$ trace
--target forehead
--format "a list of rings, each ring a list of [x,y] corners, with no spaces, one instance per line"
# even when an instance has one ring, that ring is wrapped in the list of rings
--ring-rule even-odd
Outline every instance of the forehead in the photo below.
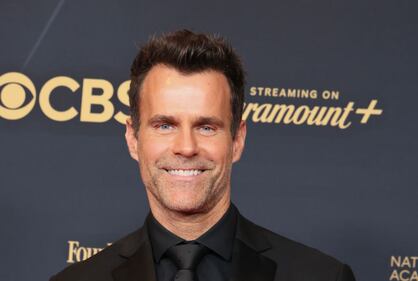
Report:
[[[152,68],[146,76],[142,84],[140,92],[140,114],[150,115],[155,114],[191,114],[199,116],[206,115],[214,115],[227,118],[231,116],[230,98],[231,94],[229,85],[225,75],[217,71],[211,70],[196,73],[186,74],[180,72],[174,68],[163,65],[157,65]]]

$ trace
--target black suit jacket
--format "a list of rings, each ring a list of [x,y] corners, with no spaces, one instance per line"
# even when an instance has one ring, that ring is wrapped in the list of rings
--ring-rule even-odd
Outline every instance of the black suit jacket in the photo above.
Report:
[[[288,239],[254,224],[239,214],[237,224],[237,230],[233,253],[233,268],[232,281],[355,281],[354,277],[350,267],[341,263],[335,259],[318,251]],[[70,266],[51,278],[51,281],[157,281],[154,266],[152,251],[145,226],[109,246],[102,251],[85,261]]]

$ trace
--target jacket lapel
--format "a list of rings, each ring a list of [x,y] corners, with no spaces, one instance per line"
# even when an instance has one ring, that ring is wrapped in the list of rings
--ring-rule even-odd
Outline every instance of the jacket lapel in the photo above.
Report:
[[[112,274],[115,281],[156,281],[153,257],[152,253],[152,249],[149,241],[147,236],[147,232],[144,226],[140,231],[138,235],[138,239],[134,241],[130,241],[121,246],[120,255],[127,260],[113,270]]]
[[[271,246],[264,237],[263,233],[259,229],[259,227],[254,225],[239,214],[237,224],[237,231],[233,253],[233,264],[232,281],[269,281],[274,280],[277,266],[273,260],[261,254],[263,251],[268,250]]]
[[[233,249],[233,264],[231,281],[271,281],[275,279],[277,265],[273,260],[261,254],[272,247],[265,238],[262,230],[257,226],[238,214],[237,231]],[[115,281],[156,281],[156,277],[151,246],[148,237],[145,224],[133,237],[121,245],[119,255],[127,259],[114,270],[112,274]]]

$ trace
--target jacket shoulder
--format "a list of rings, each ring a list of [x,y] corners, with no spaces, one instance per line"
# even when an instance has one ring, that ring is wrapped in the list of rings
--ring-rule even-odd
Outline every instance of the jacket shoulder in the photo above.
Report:
[[[121,253],[126,253],[135,249],[139,244],[143,235],[142,227],[120,239],[96,254],[86,260],[70,265],[60,272],[50,278],[50,281],[93,281],[97,280],[104,281],[113,281],[112,276],[112,271],[123,262],[126,260]]]
[[[265,240],[269,247],[261,254],[275,261],[277,265],[277,273],[280,280],[337,280],[355,280],[345,277],[349,276],[353,276],[350,267],[341,262],[335,258],[318,250],[283,236],[256,224],[244,218],[247,228],[252,229],[251,231],[260,238]]]

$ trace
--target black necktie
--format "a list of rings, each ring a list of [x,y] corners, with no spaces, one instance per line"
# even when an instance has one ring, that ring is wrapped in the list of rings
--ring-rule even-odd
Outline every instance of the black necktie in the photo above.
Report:
[[[200,244],[196,243],[187,243],[185,244],[179,244],[172,247],[167,250],[167,255],[173,262],[177,267],[178,270],[175,276],[174,281],[198,281],[195,271],[197,266],[200,262],[204,255],[208,252],[208,248]]]

